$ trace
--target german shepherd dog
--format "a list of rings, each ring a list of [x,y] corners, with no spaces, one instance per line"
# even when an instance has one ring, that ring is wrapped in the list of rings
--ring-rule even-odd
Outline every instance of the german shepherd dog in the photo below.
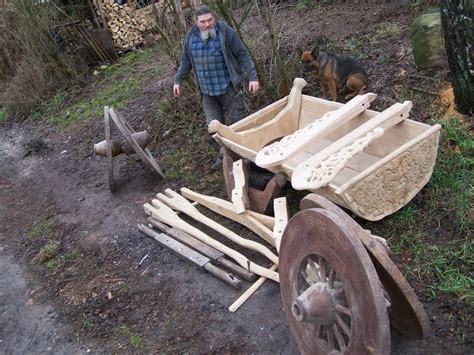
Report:
[[[347,100],[359,94],[363,94],[367,88],[368,84],[368,77],[363,67],[354,60],[350,58],[328,53],[321,51],[317,47],[310,51],[306,51],[302,53],[303,72],[316,72],[317,77],[321,85],[321,96],[325,98],[328,88],[333,101],[337,101],[338,94],[344,95]]]

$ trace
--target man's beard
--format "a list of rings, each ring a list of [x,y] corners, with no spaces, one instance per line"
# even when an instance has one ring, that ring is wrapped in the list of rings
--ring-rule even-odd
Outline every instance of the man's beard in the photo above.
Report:
[[[203,31],[201,29],[200,34],[201,38],[203,41],[207,41],[210,38],[215,38],[216,36],[216,30],[215,28],[211,28]]]

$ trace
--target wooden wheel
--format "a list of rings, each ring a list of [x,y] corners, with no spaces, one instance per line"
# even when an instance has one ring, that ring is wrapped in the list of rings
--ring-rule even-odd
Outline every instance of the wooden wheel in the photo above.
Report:
[[[115,192],[115,183],[113,173],[113,162],[112,158],[111,139],[110,119],[109,112],[109,107],[105,105],[104,110],[104,125],[105,129],[106,147],[106,158],[107,164],[108,178],[109,188],[111,192]]]
[[[360,240],[356,237],[354,227],[334,213],[320,209],[309,209],[298,213],[290,220],[283,235],[280,253],[280,283],[284,309],[292,332],[302,354],[326,354],[330,353],[361,354],[388,354],[390,349],[390,332],[385,299],[375,270],[369,256]]]
[[[424,309],[410,285],[397,267],[389,257],[385,248],[372,238],[349,216],[339,207],[322,196],[315,194],[310,194],[301,200],[300,207],[301,210],[312,208],[321,208],[336,214],[340,217],[348,224],[352,224],[356,230],[356,235],[364,244],[368,251],[383,287],[389,299],[390,305],[388,312],[392,325],[403,334],[411,338],[420,339],[426,336],[429,332],[430,328],[428,318]]]

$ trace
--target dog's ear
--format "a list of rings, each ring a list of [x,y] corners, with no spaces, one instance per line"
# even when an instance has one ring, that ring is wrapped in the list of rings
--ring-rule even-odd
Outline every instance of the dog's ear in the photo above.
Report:
[[[319,54],[319,46],[317,46],[313,48],[311,52],[311,56],[312,55],[314,59],[318,58]]]

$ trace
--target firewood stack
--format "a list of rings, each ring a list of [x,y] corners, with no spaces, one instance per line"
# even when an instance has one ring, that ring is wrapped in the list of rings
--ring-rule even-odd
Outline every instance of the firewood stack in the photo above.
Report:
[[[112,0],[98,0],[102,6],[102,11],[96,8],[97,15],[99,16],[103,15],[108,26],[114,42],[114,45],[119,48],[129,48],[142,43],[144,39],[144,35],[148,33],[155,25],[151,6],[143,9],[135,10],[127,5],[119,5]]]

